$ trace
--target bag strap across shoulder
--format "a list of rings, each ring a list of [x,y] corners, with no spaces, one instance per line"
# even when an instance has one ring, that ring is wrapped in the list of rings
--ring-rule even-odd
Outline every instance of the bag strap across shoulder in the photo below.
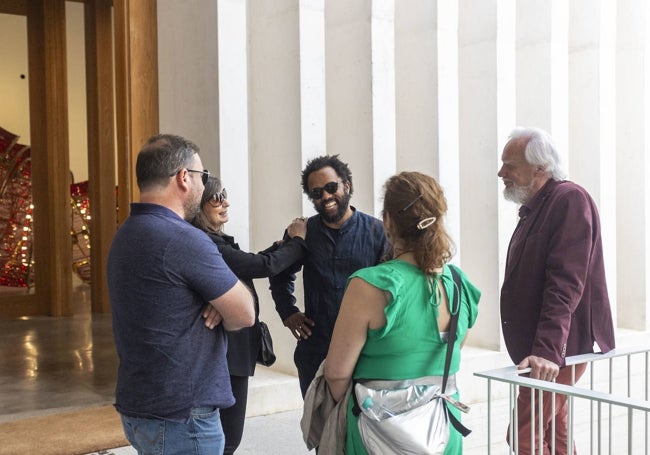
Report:
[[[447,351],[441,393],[444,394],[448,378],[451,360],[455,343],[457,336],[457,329],[460,312],[460,295],[462,291],[462,283],[459,274],[455,267],[450,264],[449,266],[455,286],[455,290],[453,300],[453,304],[450,309],[451,318],[449,334],[447,342]],[[462,436],[466,436],[472,431],[467,428],[450,412],[447,413],[451,424]],[[448,405],[446,399],[444,404]]]
[[[447,350],[441,392],[445,393],[449,373],[450,365],[453,353],[453,349],[457,335],[457,329],[460,310],[460,293],[462,288],[462,284],[458,273],[454,266],[449,265],[453,280],[456,285],[456,292],[454,292],[453,303],[450,308],[450,313],[451,317],[450,326],[447,343]]]

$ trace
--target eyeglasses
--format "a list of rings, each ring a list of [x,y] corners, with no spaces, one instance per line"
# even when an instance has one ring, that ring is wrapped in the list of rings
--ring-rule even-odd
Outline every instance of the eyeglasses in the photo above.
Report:
[[[320,200],[323,196],[323,191],[328,191],[326,192],[330,194],[334,194],[337,192],[339,185],[343,182],[330,182],[321,187],[312,188],[308,193],[309,198],[313,200]]]
[[[211,174],[210,173],[207,169],[202,170],[204,171],[187,169],[186,168],[187,172],[200,173],[202,174],[201,179],[202,177],[202,182],[204,186],[206,185]],[[176,175],[183,170],[181,169],[180,169],[174,173],[169,175],[169,177],[172,177]]]
[[[214,207],[218,207],[222,205],[225,199],[226,201],[227,197],[227,192],[225,188],[224,187],[221,191],[221,192],[211,195],[209,200],[208,200]]]
[[[187,169],[187,172],[200,173],[202,174],[201,178],[204,186],[207,184],[210,173],[207,169],[202,170],[204,171],[199,170],[195,170]]]

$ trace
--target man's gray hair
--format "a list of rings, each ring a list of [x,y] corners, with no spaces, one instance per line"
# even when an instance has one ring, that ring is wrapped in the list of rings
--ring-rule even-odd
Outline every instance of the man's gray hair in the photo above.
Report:
[[[567,173],[563,170],[559,154],[552,138],[547,132],[541,129],[532,127],[515,127],[508,138],[515,139],[530,138],[525,149],[525,159],[530,164],[542,168],[552,180],[564,180]]]

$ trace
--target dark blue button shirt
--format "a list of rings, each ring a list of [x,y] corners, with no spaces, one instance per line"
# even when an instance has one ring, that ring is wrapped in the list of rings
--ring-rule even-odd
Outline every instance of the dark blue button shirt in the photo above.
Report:
[[[389,253],[390,247],[384,233],[382,222],[376,218],[358,211],[352,207],[353,214],[338,230],[329,228],[322,222],[320,215],[316,215],[308,219],[306,241],[308,252],[302,260],[284,272],[270,279],[270,287],[277,311],[283,320],[299,310],[295,304],[294,289],[295,273],[302,268],[303,276],[305,315],[316,323],[310,338],[300,341],[301,347],[324,356],[327,352],[333,329],[349,276],[358,269],[376,265]]]

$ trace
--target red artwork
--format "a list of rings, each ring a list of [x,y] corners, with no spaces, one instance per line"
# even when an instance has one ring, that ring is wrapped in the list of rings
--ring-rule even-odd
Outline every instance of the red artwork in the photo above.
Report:
[[[18,136],[0,128],[0,286],[31,288],[34,283],[33,237],[32,225],[33,219],[31,164],[31,149],[27,146],[18,143]],[[90,218],[88,194],[88,181],[70,184],[72,253],[72,270],[85,282],[90,282],[90,255],[89,222]]]

